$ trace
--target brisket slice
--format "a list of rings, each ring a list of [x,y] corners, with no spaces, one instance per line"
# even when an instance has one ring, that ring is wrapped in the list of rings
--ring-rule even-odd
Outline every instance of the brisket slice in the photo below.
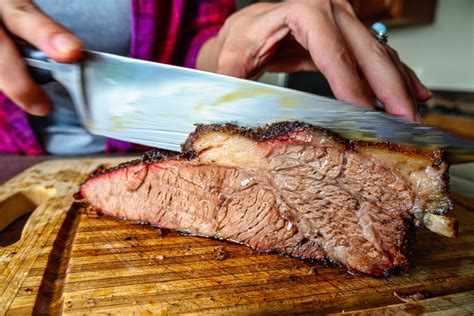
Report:
[[[332,261],[346,267],[350,272],[375,276],[385,276],[396,270],[406,271],[408,264],[406,256],[415,226],[423,225],[439,234],[450,237],[455,236],[457,228],[456,220],[443,215],[453,206],[447,195],[447,165],[440,151],[427,151],[381,143],[347,142],[324,130],[299,122],[284,122],[257,129],[240,128],[232,125],[199,125],[183,146],[183,154],[165,157],[156,151],[148,153],[142,158],[95,174],[82,185],[80,193],[91,210],[127,219],[152,223],[165,228],[242,243],[264,251],[273,251],[297,257]]]

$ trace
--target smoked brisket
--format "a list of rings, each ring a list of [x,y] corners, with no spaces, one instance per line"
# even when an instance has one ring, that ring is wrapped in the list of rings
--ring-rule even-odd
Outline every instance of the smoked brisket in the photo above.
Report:
[[[447,194],[447,164],[438,150],[430,151],[381,143],[348,142],[325,130],[300,122],[283,122],[256,129],[243,128],[232,125],[199,125],[184,144],[182,154],[164,156],[158,151],[148,152],[141,158],[95,174],[81,186],[80,193],[91,211],[132,220],[152,223],[164,228],[242,243],[263,251],[273,251],[292,256],[320,260],[329,260],[345,267],[353,273],[384,277],[395,271],[405,271],[408,267],[407,253],[416,227],[424,226],[436,233],[449,237],[456,236],[457,221],[444,215],[453,205]]]

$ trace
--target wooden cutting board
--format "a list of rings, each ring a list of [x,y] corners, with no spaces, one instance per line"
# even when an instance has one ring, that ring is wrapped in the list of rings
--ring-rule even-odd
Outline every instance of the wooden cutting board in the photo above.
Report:
[[[455,210],[450,214],[460,219],[460,236],[455,239],[441,237],[422,229],[418,231],[417,242],[410,257],[411,268],[408,273],[384,279],[352,276],[340,268],[307,263],[301,260],[272,254],[261,254],[245,246],[205,238],[182,236],[173,233],[159,232],[158,229],[108,217],[93,218],[81,213],[72,196],[90,173],[102,164],[116,164],[124,159],[51,160],[38,164],[12,179],[0,187],[0,228],[5,226],[15,218],[33,211],[29,217],[25,215],[4,230],[0,236],[0,314],[60,313],[75,314],[136,314],[217,313],[237,314],[300,313],[336,313],[353,311],[357,313],[393,313],[418,314],[424,312],[463,314],[474,313],[474,210],[470,200],[458,197]],[[401,302],[400,297],[421,293],[424,299],[407,303]],[[13,234],[26,221],[20,237]]]

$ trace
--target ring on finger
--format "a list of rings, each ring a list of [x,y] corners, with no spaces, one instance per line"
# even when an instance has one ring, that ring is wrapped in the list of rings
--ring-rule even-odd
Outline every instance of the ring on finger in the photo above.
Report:
[[[370,28],[371,33],[374,35],[378,42],[379,42],[382,44],[386,44],[388,40],[388,28],[383,23],[379,22],[375,22]]]

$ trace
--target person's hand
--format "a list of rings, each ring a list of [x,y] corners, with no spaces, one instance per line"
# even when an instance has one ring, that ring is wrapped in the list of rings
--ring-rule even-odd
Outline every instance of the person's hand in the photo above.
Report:
[[[59,62],[74,62],[81,56],[82,45],[79,39],[64,28],[46,16],[29,0],[0,0],[0,90],[26,111],[35,115],[46,115],[49,111],[51,105],[48,97],[32,79],[29,75],[22,59],[9,33],[27,41],[45,53],[51,58]]]
[[[342,100],[374,107],[372,101],[374,96],[383,103],[387,112],[398,115],[410,120],[415,120],[415,101],[427,100],[431,95],[428,89],[423,86],[413,71],[401,62],[396,52],[388,45],[379,43],[366,27],[357,18],[350,4],[344,0],[295,0],[282,3],[261,3],[249,6],[229,17],[218,35],[205,43],[198,56],[197,67],[201,69],[243,78],[255,78],[264,71],[292,72],[297,71],[320,71],[327,79],[336,97]]]

